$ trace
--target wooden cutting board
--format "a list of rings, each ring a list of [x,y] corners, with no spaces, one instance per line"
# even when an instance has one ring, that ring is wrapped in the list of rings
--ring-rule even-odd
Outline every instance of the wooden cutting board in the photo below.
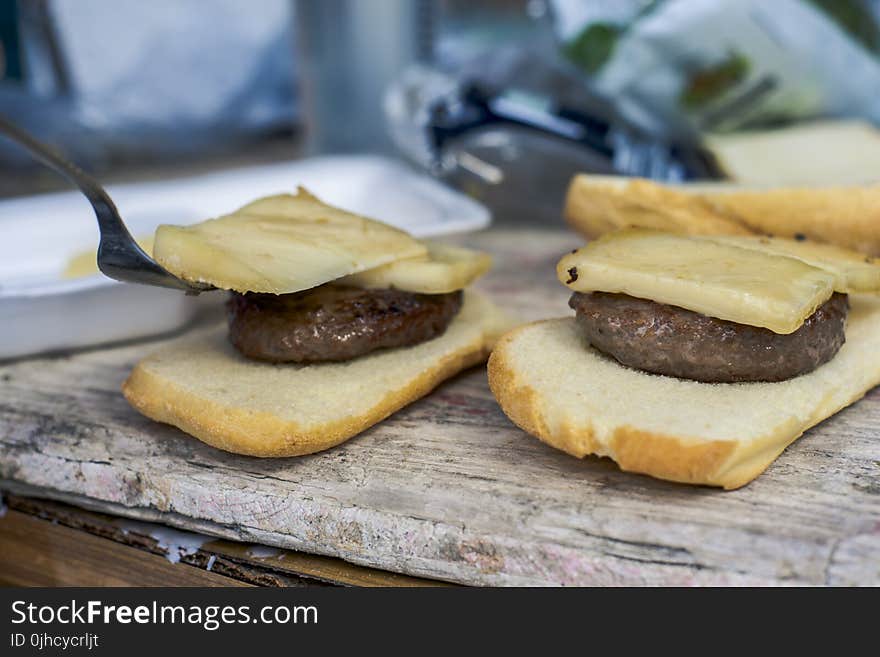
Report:
[[[575,459],[543,444],[511,425],[488,391],[484,367],[471,369],[377,426],[337,448],[307,457],[267,460],[232,455],[210,448],[169,426],[155,423],[132,411],[118,390],[134,363],[157,345],[155,341],[58,357],[30,359],[0,366],[0,488],[21,494],[59,499],[97,510],[164,523],[221,537],[340,557],[351,562],[402,573],[472,584],[501,585],[880,584],[880,390],[876,389],[859,402],[803,435],[758,480],[733,492],[674,484],[622,472],[609,459]],[[493,230],[467,237],[466,243],[493,252],[498,266],[480,286],[506,307],[528,319],[569,314],[566,290],[555,281],[554,263],[581,240],[566,231]]]

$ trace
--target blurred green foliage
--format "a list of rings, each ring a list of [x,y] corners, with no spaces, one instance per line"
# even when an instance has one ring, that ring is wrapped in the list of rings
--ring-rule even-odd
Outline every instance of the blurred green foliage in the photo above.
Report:
[[[591,24],[575,38],[565,44],[564,50],[567,57],[586,71],[592,74],[597,72],[611,56],[622,30],[619,26],[610,23],[596,22]]]

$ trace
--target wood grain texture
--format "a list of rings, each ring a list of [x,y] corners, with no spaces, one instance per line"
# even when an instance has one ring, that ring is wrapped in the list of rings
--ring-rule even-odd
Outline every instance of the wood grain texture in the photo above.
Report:
[[[250,585],[280,587],[347,586],[370,587],[401,587],[454,586],[447,583],[362,567],[339,559],[218,539],[200,534],[171,529],[155,523],[137,522],[49,500],[6,495],[4,500],[10,512],[0,517],[0,583],[29,586],[66,585],[98,586],[111,581],[116,585],[179,586],[183,581],[197,585],[230,585],[223,580],[203,578],[193,568]],[[138,551],[147,553],[137,569],[130,565],[139,559]],[[160,561],[152,559],[153,554],[162,557]]]
[[[9,586],[172,586],[207,587],[248,586],[238,580],[182,564],[172,564],[163,557],[152,554],[74,529],[44,521],[17,511],[9,511],[0,521],[0,551],[3,555],[0,565],[0,585]]]
[[[153,423],[130,409],[118,389],[134,362],[155,347],[153,342],[58,358],[36,359],[0,366],[0,486],[22,493],[69,500],[76,504],[228,538],[337,557],[366,566],[462,583],[492,585],[879,584],[880,576],[880,393],[876,388],[866,398],[813,429],[793,445],[756,481],[734,492],[679,485],[621,472],[608,459],[574,459],[524,434],[508,421],[489,394],[484,367],[467,371],[379,425],[333,450],[301,458],[268,460],[226,454],[206,446],[171,427]],[[579,244],[578,237],[562,232],[495,230],[467,238],[467,244],[493,252],[497,267],[482,285],[502,305],[528,318],[568,315],[566,290],[555,281],[554,266],[559,256]]]

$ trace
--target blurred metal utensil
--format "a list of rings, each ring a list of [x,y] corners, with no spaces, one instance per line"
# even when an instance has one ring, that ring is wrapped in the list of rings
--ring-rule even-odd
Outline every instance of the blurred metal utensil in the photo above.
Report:
[[[507,126],[522,128],[579,147],[594,160],[603,163],[595,168],[602,172],[609,170],[621,175],[645,177],[672,182],[698,178],[716,178],[717,173],[694,145],[666,143],[652,136],[644,135],[618,117],[610,116],[610,110],[597,101],[588,111],[560,104],[551,96],[509,86],[494,87],[486,82],[465,78],[461,79],[425,68],[411,68],[386,95],[386,109],[392,133],[399,148],[417,162],[439,174],[448,173],[456,167],[472,169],[450,146],[465,136],[488,128]],[[484,181],[495,185],[494,175]]]
[[[182,290],[191,295],[213,289],[211,285],[187,282],[171,274],[143,251],[128,231],[110,197],[97,181],[48,146],[40,142],[4,118],[0,116],[0,133],[26,150],[36,159],[57,172],[75,185],[86,197],[94,209],[100,232],[100,241],[97,253],[97,262],[99,270],[110,278],[120,281]]]

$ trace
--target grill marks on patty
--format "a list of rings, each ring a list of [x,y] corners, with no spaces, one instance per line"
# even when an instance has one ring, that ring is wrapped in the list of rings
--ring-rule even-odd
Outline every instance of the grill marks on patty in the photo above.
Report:
[[[833,357],[845,342],[844,329],[849,306],[847,296],[836,293],[812,315],[793,334],[779,335],[765,328],[749,326],[714,318],[684,309],[622,294],[575,292],[568,303],[575,310],[580,330],[592,346],[627,366],[655,373],[707,382],[734,382],[781,381],[812,371]]]
[[[391,289],[366,289],[340,285],[328,284],[298,293],[281,295],[249,293],[244,294],[232,293],[227,303],[230,342],[246,357],[271,362],[308,363],[349,360],[378,349],[415,345],[443,334],[462,304],[462,292],[434,295],[419,294]]]

